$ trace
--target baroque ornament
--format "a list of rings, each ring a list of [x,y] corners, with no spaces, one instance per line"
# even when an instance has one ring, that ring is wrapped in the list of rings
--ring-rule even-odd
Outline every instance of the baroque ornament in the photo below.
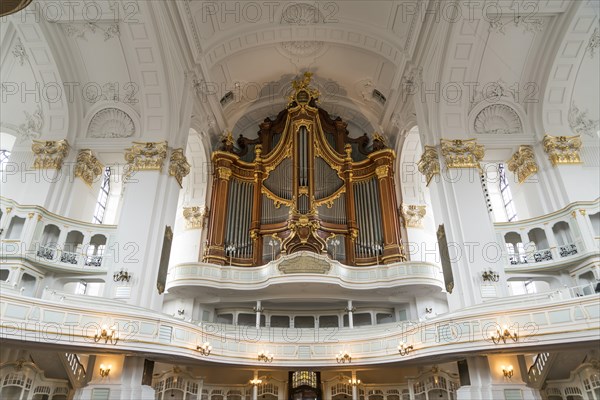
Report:
[[[185,225],[186,229],[204,229],[204,219],[208,214],[208,207],[191,206],[193,207],[183,207],[183,216],[185,220]]]
[[[125,112],[116,108],[106,108],[97,112],[92,118],[88,127],[87,134],[88,137],[97,138],[125,138],[133,136],[135,133],[135,125],[131,117]]]
[[[17,39],[17,41],[12,51],[13,56],[18,60],[20,66],[23,66],[28,59],[28,56],[24,47],[20,39]]]
[[[120,35],[119,25],[115,23],[116,24],[111,24],[106,27],[103,27],[96,23],[92,22],[88,22],[81,24],[73,24],[75,23],[64,24],[63,27],[67,36],[72,37],[79,38],[83,40],[87,40],[86,35],[88,32],[94,34],[98,31],[102,32],[104,36],[104,40],[106,41],[112,38]]]
[[[598,28],[596,27],[590,39],[586,48],[586,52],[588,52],[590,56],[590,58],[593,58],[597,49],[600,47],[600,32]]]
[[[526,145],[522,145],[512,157],[507,163],[509,171],[513,172],[517,176],[519,183],[525,182],[528,177],[538,172],[538,166],[535,160],[534,154],[532,146]]]
[[[522,133],[523,130],[521,121],[518,115],[514,109],[504,104],[492,104],[481,110],[477,115],[474,122],[474,129],[477,134],[511,134]]]
[[[125,153],[125,159],[127,162],[129,171],[157,170],[162,171],[163,162],[166,157],[167,151],[167,141],[162,142],[133,142],[132,147],[127,149]]]
[[[576,134],[581,135],[583,134],[592,137],[598,132],[600,121],[592,119],[588,117],[588,110],[581,110],[572,102],[569,113],[568,120],[570,126]]]
[[[57,141],[51,141],[33,140],[32,149],[35,156],[33,168],[37,169],[53,169],[60,170],[62,166],[63,160],[67,155],[70,147],[67,141],[65,139]]]
[[[93,155],[92,150],[88,149],[83,149],[79,151],[76,160],[75,170],[74,172],[75,176],[80,178],[89,186],[91,186],[93,182],[97,177],[101,175],[103,170],[103,166],[99,160]]]
[[[441,152],[445,159],[446,167],[449,168],[480,168],[479,161],[484,157],[485,150],[483,145],[477,144],[476,139],[460,140],[462,139],[451,140],[441,139]]]
[[[577,164],[581,163],[579,152],[582,144],[580,136],[552,136],[545,134],[543,141],[544,151],[547,153],[552,164],[554,166],[561,164]]]
[[[401,206],[401,213],[405,227],[419,228],[423,228],[423,219],[426,214],[426,205],[412,205],[403,203]]]
[[[32,114],[24,110],[25,118],[25,122],[17,126],[8,123],[0,122],[0,126],[12,129],[18,134],[21,140],[36,139],[41,136],[41,131],[44,122],[42,110],[40,105],[38,104],[35,112]]]
[[[174,176],[181,188],[183,178],[190,173],[190,165],[187,161],[186,157],[182,148],[178,149],[174,149],[172,153],[170,158],[169,171],[169,175]]]
[[[418,169],[426,178],[426,185],[430,185],[429,184],[432,178],[440,173],[440,165],[438,157],[437,149],[433,146],[428,146],[426,145],[423,153],[418,163]]]

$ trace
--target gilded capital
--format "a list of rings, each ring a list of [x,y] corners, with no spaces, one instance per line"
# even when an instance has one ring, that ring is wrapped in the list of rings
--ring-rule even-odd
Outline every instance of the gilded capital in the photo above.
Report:
[[[526,145],[522,145],[512,157],[507,161],[508,169],[517,176],[519,183],[523,183],[528,177],[538,172],[538,166],[535,160],[534,154],[532,146]]]
[[[190,165],[187,161],[186,157],[182,148],[178,149],[174,149],[172,153],[170,158],[169,169],[169,175],[174,176],[181,188],[183,178],[190,173]]]
[[[183,215],[186,222],[186,229],[204,229],[204,219],[208,214],[208,207],[203,207],[194,206],[190,207],[183,207]]]
[[[163,163],[167,153],[167,141],[162,142],[133,142],[131,147],[125,150],[125,159],[127,162],[130,171],[159,170],[162,170]]]
[[[423,219],[426,214],[426,205],[412,205],[403,203],[401,206],[401,213],[405,227],[419,228],[423,228]]]
[[[548,155],[553,166],[561,164],[577,164],[581,163],[579,152],[581,148],[582,144],[580,136],[556,136],[545,135],[543,141],[544,150]]]
[[[62,166],[63,160],[68,154],[70,147],[67,141],[65,139],[57,141],[53,141],[33,140],[32,149],[35,156],[33,168],[37,169],[53,169],[60,170]]]
[[[376,174],[379,179],[382,179],[388,176],[389,170],[389,166],[387,165],[381,165],[375,168],[377,169],[375,170]]]
[[[418,163],[418,169],[426,178],[427,184],[428,186],[431,180],[435,175],[440,173],[440,162],[439,164],[437,149],[433,146],[429,146],[425,145],[424,148],[424,152],[421,157]]]
[[[477,144],[476,139],[460,140],[462,139],[451,140],[441,139],[441,152],[444,157],[447,168],[481,168],[479,163],[483,158],[485,153],[485,149],[483,145]]]
[[[81,178],[88,186],[92,185],[94,180],[100,175],[101,175],[103,170],[103,166],[101,162],[93,155],[92,150],[88,149],[83,149],[78,152],[76,160],[75,170],[74,172],[75,176]]]
[[[232,174],[232,170],[230,168],[226,167],[218,167],[217,171],[218,173],[219,178],[225,180],[229,180]]]

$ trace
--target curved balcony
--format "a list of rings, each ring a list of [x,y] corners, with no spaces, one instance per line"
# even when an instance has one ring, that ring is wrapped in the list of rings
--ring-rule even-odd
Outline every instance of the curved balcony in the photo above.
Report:
[[[310,293],[303,292],[303,296],[323,294],[335,288],[351,290],[369,290],[388,291],[400,287],[410,287],[415,290],[424,289],[444,290],[443,272],[440,266],[427,262],[406,262],[368,267],[350,267],[323,256],[308,252],[299,252],[288,256],[284,256],[263,266],[257,267],[237,267],[200,263],[186,263],[173,266],[169,269],[166,287],[169,293],[182,293],[191,288],[209,288],[213,290],[234,290],[247,291],[260,290],[263,294],[265,289],[284,289],[288,286],[296,286],[301,283],[310,283],[310,287],[305,287]]]
[[[72,272],[84,274],[99,274],[106,273],[106,260],[110,255],[117,227],[113,225],[106,225],[94,224],[67,218],[50,212],[39,206],[21,205],[9,199],[0,197],[0,242],[1,260],[3,264],[20,261],[26,261],[35,266],[44,269],[65,272]]]
[[[600,302],[597,294],[572,299],[560,300],[550,296],[530,295],[519,296],[519,301],[508,305],[501,301],[463,310],[459,313],[447,314],[422,323],[408,322],[357,329],[345,329],[256,328],[204,323],[197,325],[109,299],[82,302],[78,295],[65,295],[58,301],[25,297],[4,293],[0,296],[1,338],[7,340],[27,340],[48,346],[72,346],[80,350],[93,352],[118,348],[119,352],[153,354],[156,359],[177,357],[180,361],[191,360],[258,366],[267,364],[259,360],[258,353],[265,352],[273,357],[268,366],[318,367],[339,365],[341,352],[349,353],[352,365],[370,365],[411,361],[436,357],[436,361],[467,353],[511,351],[537,351],[565,341],[585,345],[597,341],[597,332],[600,327]],[[499,326],[505,326],[518,335],[518,339],[494,342],[491,337]],[[103,324],[115,331],[111,341],[93,337]],[[413,346],[409,354],[401,356],[398,351],[400,341]],[[209,355],[203,354],[197,348],[208,341],[213,348]]]
[[[598,252],[600,248],[600,204],[599,200],[588,202],[575,202],[555,212],[538,217],[520,221],[494,224],[499,242],[505,245],[506,251],[506,273],[557,271],[567,266],[579,266],[586,263],[592,258],[598,258]]]

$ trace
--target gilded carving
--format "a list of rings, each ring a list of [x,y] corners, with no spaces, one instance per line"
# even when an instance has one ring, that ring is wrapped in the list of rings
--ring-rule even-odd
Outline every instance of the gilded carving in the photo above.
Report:
[[[449,168],[480,168],[479,161],[484,157],[485,149],[483,145],[477,144],[476,139],[460,140],[462,139],[451,140],[441,139],[441,152],[445,159],[446,167]]]
[[[74,172],[75,176],[80,178],[89,186],[91,186],[96,178],[101,175],[104,167],[100,161],[93,155],[92,150],[88,149],[83,149],[79,151],[76,160],[75,170]]]
[[[310,85],[312,78],[313,73],[306,71],[308,72],[304,72],[303,79],[298,81],[294,80],[292,83],[293,93],[289,95],[288,102],[288,106],[291,106],[294,102],[303,108],[310,103],[311,100],[318,100],[320,94],[318,90],[310,87]]]
[[[183,207],[183,214],[185,221],[185,225],[186,229],[204,229],[204,220],[208,214],[208,207],[191,206],[193,207]]]
[[[286,257],[279,263],[278,268],[283,274],[305,273],[327,274],[331,266],[327,260],[313,255],[301,254],[298,256],[294,255]]]
[[[508,162],[508,169],[517,176],[519,183],[523,183],[528,177],[538,172],[538,166],[535,160],[534,154],[532,146],[522,145],[517,151]]]
[[[292,205],[293,201],[286,200],[278,197],[268,190],[266,187],[262,186],[261,189],[261,193],[274,202],[274,207],[278,209],[279,209],[282,204],[288,207]]]
[[[128,164],[129,171],[162,170],[163,163],[167,153],[167,141],[161,142],[133,142],[132,147],[125,150],[125,159]]]
[[[418,163],[418,169],[426,178],[426,183],[428,186],[432,178],[440,173],[440,162],[439,164],[437,149],[433,146],[428,146],[426,145],[423,153]]]
[[[190,173],[190,164],[188,163],[183,149],[174,149],[172,153],[170,158],[169,171],[169,175],[175,177],[181,188],[183,178]]]
[[[60,170],[62,166],[63,160],[68,154],[70,147],[67,141],[65,139],[57,141],[53,141],[33,140],[32,149],[35,156],[33,168],[37,169],[53,169]]]
[[[387,165],[381,165],[377,167],[376,167],[375,171],[378,178],[378,179],[382,179],[388,176],[389,170],[389,166]]]
[[[548,155],[553,166],[561,164],[577,164],[581,163],[579,152],[582,144],[579,134],[578,136],[556,136],[545,135],[543,141],[544,150]]]
[[[412,205],[403,203],[401,206],[401,213],[405,227],[419,228],[423,228],[423,219],[426,214],[426,205]]]
[[[218,173],[219,178],[225,180],[229,180],[232,174],[232,170],[230,168],[226,167],[218,167],[217,171]]]

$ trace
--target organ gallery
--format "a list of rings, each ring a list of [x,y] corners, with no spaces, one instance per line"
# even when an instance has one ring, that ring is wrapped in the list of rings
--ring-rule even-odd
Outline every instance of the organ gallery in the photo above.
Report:
[[[221,148],[211,154],[214,169],[208,229],[203,261],[224,265],[253,266],[262,265],[283,254],[290,254],[301,251],[324,254],[345,264],[358,266],[405,261],[394,181],[394,151],[387,146],[383,137],[376,133],[370,139],[366,134],[357,138],[350,138],[345,121],[338,117],[334,119],[318,105],[319,92],[310,86],[311,74],[305,72],[303,81],[293,81],[288,106],[273,119],[267,118],[260,124],[257,137],[252,139],[241,136],[235,142],[230,134],[224,137]]]

